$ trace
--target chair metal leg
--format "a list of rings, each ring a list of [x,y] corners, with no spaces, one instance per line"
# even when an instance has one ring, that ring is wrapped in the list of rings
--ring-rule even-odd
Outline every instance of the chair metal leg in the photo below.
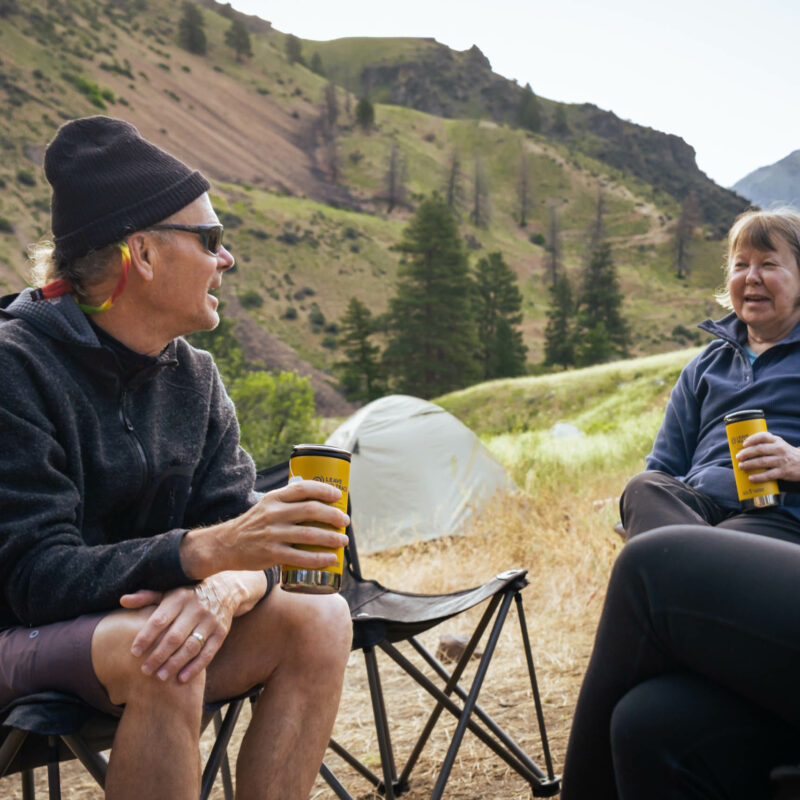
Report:
[[[530,782],[544,779],[545,775],[532,760],[498,723],[476,702],[472,714],[479,719],[496,738],[496,742],[476,727],[469,725],[469,729],[499,756],[503,759],[523,777]],[[421,643],[414,639],[409,639],[410,643],[435,672],[445,681],[449,680],[450,674]],[[462,701],[466,700],[468,693],[458,684],[453,691]],[[509,754],[516,758],[517,762],[509,758]],[[454,709],[448,707],[452,714]]]
[[[489,665],[512,600],[511,594],[506,594],[503,598],[501,607],[492,629],[483,655],[478,666],[468,697],[465,703],[449,748],[431,796],[431,800],[440,800],[460,746]]]
[[[35,793],[34,772],[31,768],[30,770],[23,770],[21,773],[22,800],[35,800]]]
[[[397,778],[388,722],[379,674],[376,655],[373,647],[364,648],[364,651],[369,685],[372,702],[382,768],[384,778],[383,787],[386,800],[395,800],[395,791]]]
[[[521,596],[517,593],[515,598],[529,673],[539,729],[548,777],[552,782],[555,778],[546,730],[538,685],[535,674],[532,652],[529,639],[524,611]]]
[[[531,685],[547,773],[547,777],[521,748],[486,712],[480,705],[476,703],[473,713],[512,754],[527,767],[530,772],[537,776],[537,782],[533,784],[535,796],[549,796],[553,787],[557,787],[559,779],[554,773],[532,654],[520,590],[516,590],[514,596]],[[407,640],[431,668],[447,683],[452,676],[444,667],[414,636]],[[467,692],[459,685],[455,685],[455,693],[463,702],[467,697]],[[503,754],[490,743],[486,742],[501,758]],[[530,778],[524,775],[530,782]]]
[[[12,762],[28,735],[27,731],[11,729],[0,747],[0,777],[4,775],[9,768]]]
[[[373,785],[377,789],[383,785],[383,781],[361,762],[332,738],[329,742],[329,747],[347,763]]]
[[[108,764],[108,760],[102,753],[98,753],[88,746],[84,739],[79,736],[70,734],[66,734],[61,737],[65,743],[73,753],[81,762],[99,785],[104,788],[106,775]]]
[[[478,718],[490,729],[494,736],[490,735],[472,719],[468,717],[466,725],[469,730],[531,785],[533,791],[536,796],[550,796],[558,792],[558,778],[550,779],[476,702],[473,709],[473,715]],[[462,718],[463,710],[394,646],[384,641],[380,646],[402,669],[454,716],[458,719]],[[455,670],[452,676],[444,668],[420,643],[412,641],[413,646],[435,670],[441,678],[449,683],[457,674]],[[497,625],[502,628],[508,611],[508,604],[498,615]],[[457,684],[452,690],[463,700],[469,695]],[[409,774],[408,764],[400,778]]]
[[[328,785],[340,800],[353,800],[353,798],[345,789],[328,767],[323,762],[320,767],[320,774]]]
[[[244,700],[240,698],[230,703],[219,732],[203,772],[202,779],[200,800],[207,800],[211,792],[218,771],[240,713]]]
[[[449,696],[456,687],[465,668],[495,611],[500,600],[499,596],[495,596],[489,603],[464,652],[458,662],[452,674],[447,676],[444,694]],[[401,782],[408,783],[410,775],[441,714],[445,704],[439,701],[431,714],[407,761],[400,778]]]
[[[58,738],[55,736],[48,736],[48,742],[49,756],[47,766],[48,778],[49,800],[61,800],[60,773],[59,768],[58,745]]]
[[[221,775],[225,800],[234,800],[234,794],[232,777],[227,749],[225,749],[221,765]],[[222,725],[222,721],[221,714],[218,712],[213,715],[213,722],[215,733],[218,738]]]

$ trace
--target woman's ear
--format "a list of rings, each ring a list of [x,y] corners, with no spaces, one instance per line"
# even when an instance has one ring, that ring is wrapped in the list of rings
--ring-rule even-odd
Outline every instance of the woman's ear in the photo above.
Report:
[[[136,270],[140,277],[146,281],[152,281],[154,274],[154,267],[157,256],[157,251],[154,237],[149,236],[146,232],[137,232],[130,235],[127,240],[131,256],[131,268]]]

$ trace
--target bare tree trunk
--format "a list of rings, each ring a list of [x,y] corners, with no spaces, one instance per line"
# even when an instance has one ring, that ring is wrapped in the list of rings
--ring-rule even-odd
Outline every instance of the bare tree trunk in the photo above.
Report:
[[[523,228],[527,226],[527,218],[529,209],[530,197],[530,192],[528,166],[526,153],[523,148],[521,155],[517,185],[517,193],[519,204],[519,226]]]
[[[488,181],[482,161],[479,155],[475,155],[475,164],[472,211],[471,217],[473,224],[480,227],[484,227],[489,224],[490,216],[489,194]]]
[[[550,272],[551,286],[555,287],[558,279],[560,255],[559,226],[557,209],[554,204],[550,206],[550,235],[549,240],[550,262]]]

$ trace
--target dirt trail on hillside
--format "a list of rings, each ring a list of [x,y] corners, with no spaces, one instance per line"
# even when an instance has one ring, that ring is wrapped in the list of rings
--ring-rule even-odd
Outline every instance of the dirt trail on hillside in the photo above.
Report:
[[[609,241],[623,241],[630,245],[658,245],[670,239],[671,232],[663,213],[654,204],[631,191],[627,186],[611,182],[605,178],[601,180],[581,170],[577,170],[571,163],[554,148],[548,146],[544,143],[528,140],[525,145],[526,151],[547,157],[560,166],[573,182],[580,181],[584,189],[589,191],[596,190],[599,185],[608,196],[615,196],[636,204],[636,217],[646,217],[649,221],[649,228],[647,232],[639,234],[628,234],[622,237],[609,237]]]

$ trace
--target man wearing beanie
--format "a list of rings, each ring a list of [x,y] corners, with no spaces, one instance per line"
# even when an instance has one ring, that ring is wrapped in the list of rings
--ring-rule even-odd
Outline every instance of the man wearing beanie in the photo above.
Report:
[[[0,709],[22,695],[50,689],[72,693],[99,709],[121,716],[106,779],[107,798],[196,799],[200,792],[199,737],[203,705],[264,684],[236,764],[238,798],[307,798],[334,724],[351,638],[349,610],[342,597],[289,594],[275,587],[276,565],[286,562],[313,569],[331,564],[332,554],[295,550],[296,543],[341,547],[346,537],[312,525],[344,526],[348,518],[330,505],[340,491],[321,482],[301,481],[262,496],[254,494],[254,462],[241,448],[234,409],[209,354],[192,348],[182,336],[218,324],[216,289],[235,261],[222,243],[222,228],[208,198],[209,182],[120,120],[100,116],[74,120],[61,127],[45,153],[45,173],[52,187],[52,246],[38,252],[38,287],[0,300],[0,436],[3,442],[0,476]]]

